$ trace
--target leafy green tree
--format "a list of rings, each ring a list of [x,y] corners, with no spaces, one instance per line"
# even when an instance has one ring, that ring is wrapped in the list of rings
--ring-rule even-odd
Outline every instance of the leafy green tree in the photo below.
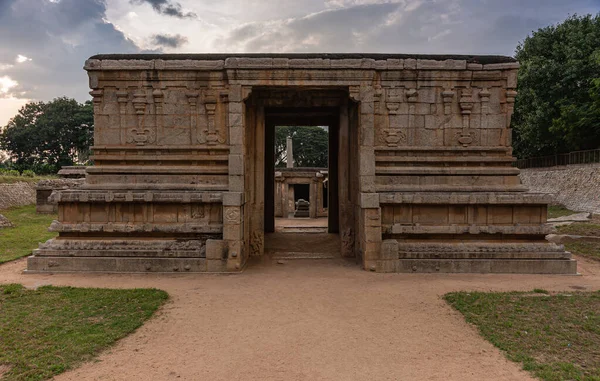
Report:
[[[22,107],[16,116],[11,119],[3,129],[0,135],[0,146],[9,153],[12,166],[20,171],[27,170],[32,170],[37,173],[56,173],[62,166],[87,161],[89,154],[89,148],[93,143],[93,107],[91,102],[80,104],[75,100],[64,97],[48,102],[31,102]]]
[[[515,153],[519,157],[541,156],[577,150],[594,149],[600,147],[600,14],[580,17],[576,15],[570,17],[560,24],[542,28],[528,36],[517,48],[516,57],[521,64],[518,76],[518,93],[513,120]]]
[[[319,167],[323,168],[328,167],[328,131],[322,127],[314,126],[277,126],[275,132],[275,149],[276,167],[285,167],[287,162],[287,137],[291,135],[293,144],[294,167]]]

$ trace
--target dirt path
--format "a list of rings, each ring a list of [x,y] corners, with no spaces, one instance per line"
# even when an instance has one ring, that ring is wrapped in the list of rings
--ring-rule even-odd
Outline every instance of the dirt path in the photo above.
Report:
[[[59,376],[57,380],[367,380],[532,380],[519,366],[508,361],[439,297],[447,292],[457,290],[530,290],[541,287],[549,290],[600,289],[600,265],[580,258],[580,276],[397,274],[378,274],[362,271],[356,265],[340,260],[305,260],[287,261],[281,265],[266,263],[250,267],[243,274],[227,276],[185,274],[172,276],[144,275],[21,275],[26,263],[22,260],[0,266],[0,283],[18,282],[31,287],[47,284],[92,287],[155,287],[168,291],[172,298],[159,314],[137,331],[100,356],[99,361],[87,363],[80,368]]]

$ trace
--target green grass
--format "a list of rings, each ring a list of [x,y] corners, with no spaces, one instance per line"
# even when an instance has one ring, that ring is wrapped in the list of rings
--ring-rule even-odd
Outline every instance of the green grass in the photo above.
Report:
[[[578,255],[592,259],[596,260],[600,260],[600,242],[592,242],[579,241],[575,242],[571,242],[565,243],[566,250]]]
[[[28,290],[17,284],[0,286],[0,368],[8,369],[1,380],[44,380],[75,367],[84,361],[89,360],[101,351],[139,327],[149,318],[168,297],[164,291],[153,289],[134,289],[124,290],[94,289],[44,286],[36,290]]]
[[[557,233],[560,234],[578,235],[587,236],[600,236],[600,225],[592,223],[586,222],[579,223],[573,223],[569,225],[557,226]]]
[[[22,257],[31,254],[33,248],[37,248],[39,242],[43,242],[57,235],[47,231],[53,219],[57,219],[57,215],[36,214],[34,205],[27,206],[19,207],[0,211],[1,213],[11,221],[14,227],[0,229],[0,263],[2,263]]]
[[[0,175],[0,184],[11,184],[19,182],[25,182],[36,183],[40,181],[40,180],[58,178],[55,176],[37,176],[33,177],[19,176],[12,176]]]
[[[600,292],[586,293],[577,292],[565,294],[546,295],[538,293],[501,293],[457,292],[444,295],[445,300],[464,315],[467,321],[477,326],[482,336],[504,352],[510,360],[521,363],[525,369],[544,381],[576,380],[581,381],[600,381]]]
[[[555,218],[559,217],[566,216],[577,213],[578,212],[574,211],[568,209],[563,206],[559,205],[549,205],[548,208],[548,218]]]

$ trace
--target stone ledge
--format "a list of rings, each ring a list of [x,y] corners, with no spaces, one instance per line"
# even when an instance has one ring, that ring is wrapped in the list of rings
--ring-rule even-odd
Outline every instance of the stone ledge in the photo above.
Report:
[[[127,165],[123,166],[117,165],[104,165],[96,167],[90,167],[86,170],[88,174],[171,174],[189,174],[193,175],[202,174],[213,174],[217,175],[222,174],[228,175],[228,165],[203,166],[191,165],[186,166],[169,166],[147,165],[143,166],[139,165]]]
[[[148,202],[159,203],[221,203],[223,200],[223,193],[196,191],[198,192],[157,191],[159,190],[141,192],[139,191],[120,191],[86,190],[67,190],[54,193],[51,197],[57,202],[87,202],[100,203],[123,202],[148,203]]]
[[[507,234],[530,235],[546,235],[552,232],[553,228],[547,224],[533,225],[512,225],[508,226],[496,225],[418,225],[411,225],[394,224],[390,225],[381,225],[384,230],[384,234],[449,234],[470,234],[474,235],[485,234]]]
[[[433,243],[425,241],[420,241],[409,243],[392,239],[382,240],[380,259],[388,260],[393,259],[571,259],[571,254],[565,251],[563,246],[547,242],[513,242],[505,243],[483,242],[461,242]]]
[[[505,56],[395,54],[341,53],[279,54],[274,53],[256,54],[233,54],[108,54],[91,56],[84,64],[84,69],[88,71],[111,70],[157,70],[174,71],[185,70],[208,71],[243,68],[259,69],[282,68],[304,68],[346,69],[350,68],[388,70],[482,70],[491,70],[514,69],[519,67],[514,58]]]
[[[149,239],[145,240],[135,239],[92,239],[84,240],[64,238],[58,239],[52,239],[39,245],[39,248],[34,250],[34,255],[40,256],[87,257],[116,257],[120,256],[129,257],[155,257],[174,258],[178,257],[193,258],[202,258],[206,257],[206,241],[213,238],[219,238],[219,235],[207,235],[187,240],[167,239]]]
[[[27,268],[26,273],[64,273],[77,272],[100,273],[208,273],[234,273],[242,271],[240,270],[227,268],[226,261],[216,260],[209,260],[202,258],[132,258],[110,257],[98,258],[100,257],[39,257],[34,255],[27,258]]]
[[[47,230],[51,232],[68,233],[103,232],[110,233],[186,233],[213,234],[221,234],[223,231],[223,224],[213,224],[209,225],[200,223],[175,223],[167,224],[145,223],[132,224],[128,223],[61,223],[55,220]]]
[[[502,167],[494,167],[490,166],[480,167],[461,167],[457,166],[451,167],[421,166],[376,166],[375,171],[376,175],[385,175],[389,176],[398,175],[474,175],[483,176],[506,175],[519,175],[519,169],[510,166]]]
[[[570,259],[482,259],[403,259],[401,260],[379,260],[368,264],[367,268],[373,267],[376,272],[400,273],[499,273],[522,274],[554,274],[577,275],[577,261]]]
[[[393,192],[397,193],[418,192],[460,192],[464,193],[471,192],[496,192],[500,193],[507,192],[526,192],[527,188],[522,185],[478,185],[474,186],[470,185],[415,185],[389,184],[377,184],[376,187],[377,192],[382,193],[386,193]]]
[[[379,194],[381,204],[471,204],[499,204],[504,205],[527,204],[546,204],[551,203],[553,199],[552,195],[540,193],[536,193],[484,192],[479,193],[445,192],[386,192]]]

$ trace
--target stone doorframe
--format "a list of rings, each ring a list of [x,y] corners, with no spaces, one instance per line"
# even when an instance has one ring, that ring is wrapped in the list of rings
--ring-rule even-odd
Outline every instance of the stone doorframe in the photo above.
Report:
[[[275,160],[268,158],[274,158],[275,132],[276,126],[328,126],[329,162],[328,170],[330,175],[328,198],[331,213],[328,214],[328,233],[339,233],[338,180],[338,163],[340,111],[343,106],[325,108],[321,107],[311,108],[298,107],[294,108],[280,108],[270,107],[265,109],[265,166],[264,170],[265,176],[265,191],[264,232],[274,232],[275,202]],[[316,218],[316,205],[317,183],[316,178],[308,181],[295,182],[299,184],[305,183],[310,186],[311,217]]]
[[[352,257],[359,255],[363,250],[357,250],[354,243],[361,241],[355,238],[357,232],[361,233],[362,226],[354,215],[360,215],[360,195],[359,156],[358,103],[349,97],[351,93],[348,87],[342,88],[336,86],[316,89],[300,87],[264,87],[246,90],[243,105],[244,114],[243,123],[244,129],[240,171],[232,171],[230,158],[230,190],[238,182],[237,173],[243,172],[243,186],[244,202],[240,212],[240,223],[243,227],[244,247],[250,255],[258,256],[264,253],[264,232],[272,231],[272,227],[266,225],[265,212],[274,213],[273,195],[271,205],[265,204],[266,189],[274,188],[274,167],[266,167],[265,157],[275,154],[271,151],[267,152],[268,128],[285,120],[294,119],[296,125],[330,125],[330,146],[338,149],[330,149],[329,204],[329,232],[340,233],[342,238],[340,251],[343,256]],[[273,109],[290,113],[284,120],[270,117]],[[227,226],[227,215],[223,222]]]

